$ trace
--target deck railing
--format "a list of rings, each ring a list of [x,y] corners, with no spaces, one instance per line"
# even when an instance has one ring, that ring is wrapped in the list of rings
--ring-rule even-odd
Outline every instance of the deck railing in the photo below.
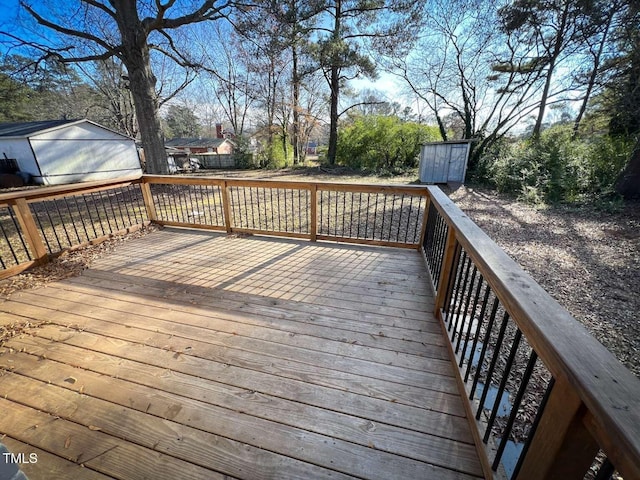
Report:
[[[511,479],[556,479],[610,478],[616,468],[625,479],[640,478],[640,381],[622,365],[478,227],[437,187],[429,187],[429,205],[423,247],[436,294],[435,311],[442,323],[460,372],[459,381],[468,394],[468,414],[477,421],[478,441],[487,445],[489,464],[485,465],[485,470],[497,471],[502,461]],[[511,465],[506,462],[505,451],[508,447],[512,450],[508,455]]]
[[[327,240],[415,248],[420,246],[427,192],[423,187],[343,184],[319,182],[301,182],[262,180],[242,180],[201,177],[143,176],[143,185],[153,221],[164,225],[206,228],[238,233],[265,234],[320,240]]]
[[[108,182],[90,182],[81,184],[32,189],[0,194],[0,278],[5,278],[20,272],[65,250],[106,239],[112,235],[134,229],[148,222],[139,179],[120,179]]]
[[[472,222],[437,187],[360,185],[313,182],[266,181],[196,177],[145,176],[141,178],[12,192],[0,195],[0,278],[14,274],[62,250],[108,238],[111,234],[134,229],[148,222],[237,233],[258,234],[414,248],[423,251],[436,295],[435,313],[440,318],[459,371],[460,386],[470,395],[467,407],[477,444],[483,453],[485,473],[488,478],[496,471],[516,479],[560,478],[580,479],[591,469],[593,478],[608,478],[615,468],[626,478],[640,478],[640,382]]]

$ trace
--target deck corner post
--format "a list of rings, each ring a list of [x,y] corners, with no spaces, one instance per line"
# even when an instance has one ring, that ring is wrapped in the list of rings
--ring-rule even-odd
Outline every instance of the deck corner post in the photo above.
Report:
[[[40,234],[31,210],[25,198],[17,198],[9,202],[12,208],[31,251],[36,261],[46,261],[48,258],[48,253]]]
[[[144,180],[144,177],[140,183],[141,190],[143,195],[143,199],[147,213],[148,219],[152,222],[157,222],[157,214],[153,197],[150,187],[150,184]]]
[[[317,241],[318,222],[317,209],[317,195],[318,185],[314,183],[311,187],[310,192],[310,241],[314,242]]]
[[[231,200],[230,193],[228,190],[228,183],[225,179],[221,185],[223,204],[223,210],[225,226],[225,229],[228,234],[232,233],[231,216]]]
[[[584,420],[587,410],[575,391],[566,379],[556,379],[548,401],[536,430],[515,479],[520,480],[531,480],[541,478],[563,480],[582,479],[592,463],[599,449],[598,444],[588,430]]]
[[[418,251],[421,251],[426,254],[424,247],[425,238],[426,234],[427,226],[429,219],[429,212],[431,204],[431,198],[430,194],[427,189],[427,195],[425,195],[425,203],[424,210],[423,219],[421,227],[420,236],[417,247]]]
[[[438,319],[440,316],[440,311],[443,307],[446,299],[447,287],[451,274],[456,268],[455,254],[457,245],[457,240],[455,230],[452,226],[449,226],[447,235],[439,280],[437,287],[437,291],[434,308],[434,313]]]

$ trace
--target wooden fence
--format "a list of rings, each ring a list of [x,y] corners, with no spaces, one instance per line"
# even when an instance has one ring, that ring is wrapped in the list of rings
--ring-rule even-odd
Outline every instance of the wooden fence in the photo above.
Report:
[[[477,444],[483,455],[487,479],[504,468],[506,450],[520,443],[509,476],[519,479],[557,478],[580,479],[591,469],[594,478],[608,478],[616,468],[625,478],[640,478],[640,382],[450,201],[437,187],[366,185],[224,179],[201,177],[144,176],[140,178],[5,193],[0,196],[0,259],[3,269],[0,278],[10,276],[65,249],[101,240],[115,233],[131,230],[148,223],[240,233],[263,234],[318,240],[328,240],[419,249],[423,253],[436,295],[435,313],[440,319],[460,374],[458,380],[470,399],[467,406]]]

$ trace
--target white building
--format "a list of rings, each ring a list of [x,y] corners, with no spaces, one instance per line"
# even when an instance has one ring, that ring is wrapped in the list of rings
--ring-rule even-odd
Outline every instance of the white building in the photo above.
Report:
[[[18,171],[28,173],[36,184],[55,185],[141,175],[142,171],[134,139],[111,130],[88,120],[58,120],[0,124],[0,159],[15,159]]]

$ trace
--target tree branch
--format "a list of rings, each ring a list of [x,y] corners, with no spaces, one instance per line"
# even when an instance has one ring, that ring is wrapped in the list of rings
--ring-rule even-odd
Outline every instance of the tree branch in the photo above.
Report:
[[[102,39],[86,32],[84,32],[68,28],[62,26],[47,20],[42,17],[23,1],[21,0],[20,4],[39,24],[58,32],[67,35],[91,41],[99,45],[106,50],[109,51],[114,49],[114,47],[106,42]]]

